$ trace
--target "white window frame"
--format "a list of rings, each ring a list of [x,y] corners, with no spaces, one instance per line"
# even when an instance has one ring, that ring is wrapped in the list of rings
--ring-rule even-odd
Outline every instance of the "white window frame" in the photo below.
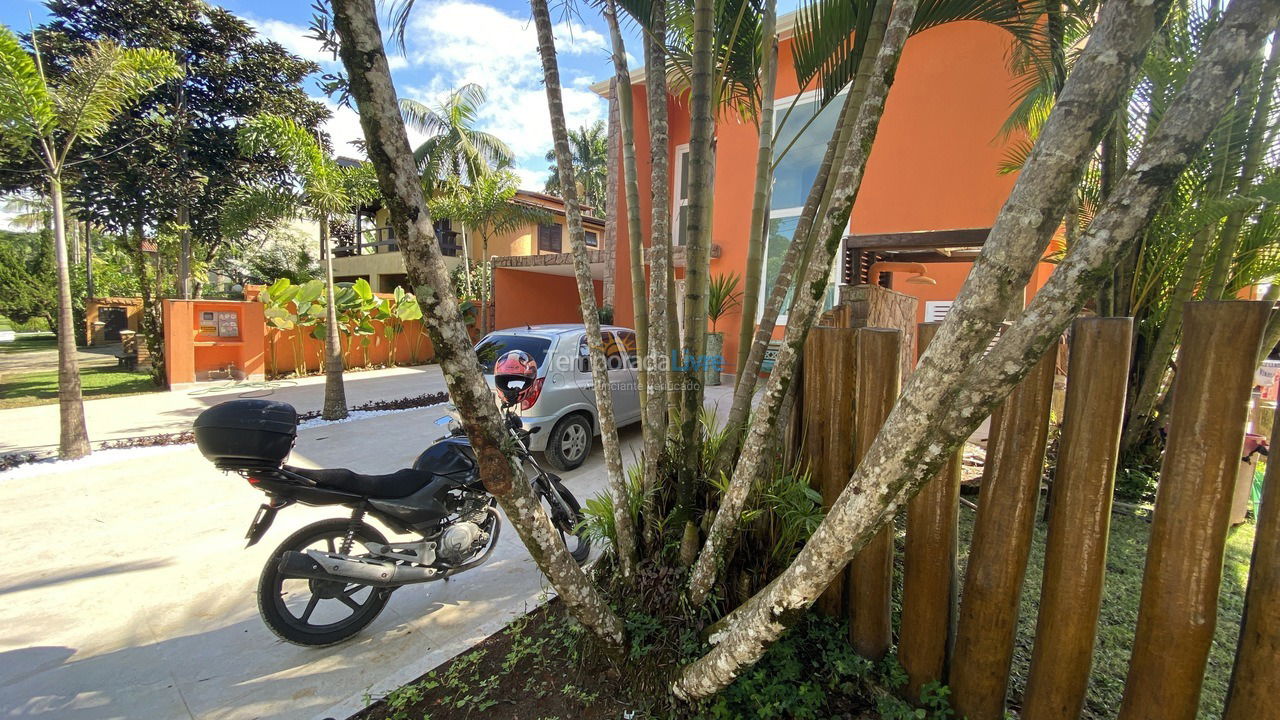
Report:
[[[820,100],[822,89],[818,88],[782,98],[775,99],[774,106],[780,120],[792,103],[798,106]],[[803,206],[767,210],[766,224],[771,224],[773,220],[800,216],[803,211]],[[761,300],[757,305],[757,325],[763,318],[765,302],[768,296],[767,272],[761,272],[759,296]],[[829,282],[836,283],[837,289],[844,284],[839,272],[840,263],[838,254],[833,260]],[[776,326],[785,326],[789,319],[789,307],[787,313],[780,312],[775,323]],[[775,151],[781,150],[775,145],[778,135],[782,128],[781,124],[774,124]],[[767,252],[769,239],[766,235],[764,242],[766,254],[765,262],[767,263]],[[848,91],[847,87],[838,95],[843,97]],[[787,121],[794,121],[797,117],[793,115]],[[771,176],[770,180],[771,186],[775,179]],[[846,233],[850,228],[846,226]]]
[[[689,201],[688,197],[680,197],[680,192],[683,181],[683,157],[690,153],[690,143],[675,146],[672,161],[673,178],[671,208],[672,217],[670,225],[674,246],[683,247],[682,243],[678,242],[679,234],[679,227],[680,208],[688,205]]]

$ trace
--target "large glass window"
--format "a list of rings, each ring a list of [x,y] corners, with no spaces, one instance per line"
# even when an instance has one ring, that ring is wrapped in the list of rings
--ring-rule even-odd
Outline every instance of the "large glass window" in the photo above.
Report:
[[[817,93],[805,93],[797,102],[775,134],[775,154],[782,153],[773,175],[762,297],[759,313],[763,313],[764,302],[776,281],[784,257],[793,238],[798,220],[825,153],[827,144],[834,131],[843,99],[838,97],[819,112]],[[824,302],[824,310],[833,307],[835,299],[835,275],[833,271]],[[779,99],[776,104],[779,119],[786,115],[793,99]],[[789,291],[778,320],[779,324],[785,324],[792,297]]]

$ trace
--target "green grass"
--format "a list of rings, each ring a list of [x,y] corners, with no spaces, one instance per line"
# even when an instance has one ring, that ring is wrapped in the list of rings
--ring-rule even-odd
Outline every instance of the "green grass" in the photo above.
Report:
[[[1115,717],[1122,697],[1136,625],[1150,524],[1144,519],[1129,515],[1113,514],[1105,583],[1091,678],[1083,718],[1097,720]],[[1198,717],[1203,720],[1219,718],[1228,688],[1240,623],[1254,537],[1254,523],[1248,522],[1232,530],[1228,538],[1215,635],[1205,676]],[[1025,690],[1035,633],[1043,572],[1046,524],[1038,520],[1022,597],[1009,690],[1010,702],[1017,703]],[[972,534],[975,511],[961,507],[960,540],[960,562],[963,573]]]
[[[0,343],[0,354],[13,354],[56,349],[56,336],[51,333],[19,335],[13,342]]]
[[[53,403],[57,401],[57,370],[8,374],[0,383],[0,409]],[[85,397],[101,397],[147,393],[159,390],[146,372],[128,372],[112,367],[81,367],[82,392]]]

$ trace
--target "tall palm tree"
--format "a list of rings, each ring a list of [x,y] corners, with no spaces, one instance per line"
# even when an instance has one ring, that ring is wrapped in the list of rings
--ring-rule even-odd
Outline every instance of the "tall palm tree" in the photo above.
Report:
[[[343,375],[344,363],[340,342],[333,276],[332,251],[329,245],[330,221],[336,215],[348,213],[376,195],[376,183],[371,166],[366,163],[355,166],[341,165],[327,155],[318,140],[305,128],[292,119],[272,114],[264,114],[251,119],[240,129],[239,140],[247,153],[273,153],[282,158],[296,176],[300,184],[296,192],[275,187],[253,190],[241,200],[247,206],[258,205],[303,209],[319,224],[319,240],[326,259],[326,276],[325,395],[322,414],[325,419],[339,419],[347,416]]]
[[[468,184],[491,170],[510,165],[513,161],[513,152],[503,141],[490,133],[476,129],[481,107],[486,99],[485,91],[478,84],[468,83],[450,92],[445,98],[434,105],[428,105],[412,99],[401,98],[398,106],[407,125],[430,136],[414,150],[414,158],[423,179],[424,188],[429,197],[438,185],[450,176]]]
[[[47,76],[37,45],[35,54],[29,54],[12,31],[0,25],[0,146],[31,157],[39,163],[51,205],[58,288],[58,351],[60,423],[60,455],[65,458],[81,457],[90,453],[77,363],[63,194],[64,171],[82,145],[96,145],[116,117],[142,95],[182,73],[171,54],[152,49],[126,49],[105,40],[94,44],[86,55],[72,59],[68,73],[53,84]]]
[[[585,125],[577,129],[568,129],[568,140],[570,145],[575,177],[579,187],[580,200],[593,209],[595,216],[601,216],[608,204],[607,173],[609,159],[607,130],[603,121],[598,121],[592,125]],[[560,196],[561,186],[554,148],[547,152],[545,158],[550,165],[548,178],[545,184],[545,191]]]

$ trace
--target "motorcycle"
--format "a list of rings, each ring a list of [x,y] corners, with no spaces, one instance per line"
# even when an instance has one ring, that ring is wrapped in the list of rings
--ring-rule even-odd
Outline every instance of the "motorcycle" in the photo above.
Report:
[[[194,432],[199,450],[220,469],[238,473],[268,497],[258,510],[246,534],[249,548],[263,538],[279,511],[294,504],[349,507],[351,516],[317,521],[288,536],[271,555],[260,574],[257,593],[260,616],[278,637],[298,645],[323,646],[338,643],[358,633],[380,614],[394,590],[407,585],[443,580],[485,564],[498,544],[502,521],[494,498],[482,486],[475,454],[464,432],[447,416],[435,421],[449,431],[419,455],[411,467],[383,475],[360,474],[347,469],[309,469],[284,464],[296,438],[297,414],[286,402],[242,398],[206,409],[195,421]],[[498,397],[514,447],[552,523],[576,562],[586,562],[591,542],[577,534],[582,512],[578,501],[557,476],[542,469],[528,449],[528,435],[511,409],[519,397]],[[364,518],[373,517],[398,534],[416,536],[409,542],[391,542]]]

